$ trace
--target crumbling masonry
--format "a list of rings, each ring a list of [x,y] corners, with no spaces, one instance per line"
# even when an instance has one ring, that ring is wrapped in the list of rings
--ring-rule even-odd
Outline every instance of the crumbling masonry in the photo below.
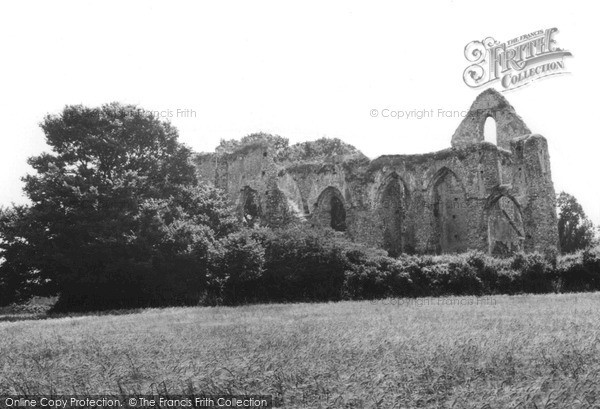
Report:
[[[385,249],[393,256],[403,253],[449,253],[477,249],[497,255],[557,249],[558,241],[555,195],[551,174],[547,140],[543,137],[532,133],[503,96],[494,90],[488,89],[478,96],[452,137],[451,148],[433,153],[413,155],[385,155],[371,161],[354,148],[345,144],[327,152],[317,149],[318,142],[308,142],[279,149],[267,142],[246,145],[232,151],[197,155],[196,162],[200,178],[225,190],[246,223],[280,226],[294,219],[343,232],[353,240]],[[497,145],[484,141],[483,127],[488,116],[496,121]]]

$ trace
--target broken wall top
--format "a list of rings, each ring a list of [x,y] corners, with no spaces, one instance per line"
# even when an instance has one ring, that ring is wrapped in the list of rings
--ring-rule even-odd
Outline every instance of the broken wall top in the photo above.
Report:
[[[484,141],[484,128],[486,119],[490,117],[494,119],[496,123],[497,141],[497,146],[508,150],[510,149],[510,141],[515,138],[532,133],[522,119],[504,97],[496,90],[490,88],[481,93],[475,100],[471,106],[467,114],[453,135],[451,143],[453,147],[463,147],[472,144]]]

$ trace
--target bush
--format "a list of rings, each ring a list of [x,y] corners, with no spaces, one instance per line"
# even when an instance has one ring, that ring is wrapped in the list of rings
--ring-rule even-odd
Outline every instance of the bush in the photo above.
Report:
[[[348,258],[348,268],[345,273],[344,289],[345,297],[353,299],[371,299],[387,297],[391,295],[391,279],[392,274],[390,270],[386,268],[389,265],[381,260],[368,258],[366,254],[362,252],[361,257],[356,257],[356,251],[345,254]]]
[[[503,268],[497,272],[497,279],[495,287],[491,294],[502,294],[513,295],[518,294],[522,292],[522,288],[520,276],[520,273],[513,270],[509,268]]]
[[[482,292],[487,294],[500,293],[504,293],[500,289],[502,285],[507,283],[501,283],[501,280],[505,280],[506,273],[503,272],[507,269],[507,259],[497,259],[489,256],[481,252],[471,252],[466,255],[466,262],[474,269],[475,273],[480,280],[482,285]]]
[[[208,279],[213,302],[218,303],[231,304],[253,302],[261,300],[264,296],[261,292],[265,261],[265,249],[262,242],[265,232],[259,229],[249,229],[232,234],[221,241],[215,248],[212,255],[212,263]]]
[[[450,295],[482,295],[484,286],[481,278],[477,276],[475,269],[464,260],[460,262],[456,262],[448,264],[448,269],[447,280],[445,284],[446,293]]]
[[[558,265],[557,268],[561,283],[563,292],[590,291],[595,291],[600,290],[600,258],[598,252],[598,248],[594,250],[588,250],[565,256]]]
[[[341,247],[333,237],[333,231],[324,231],[298,226],[290,228],[277,230],[267,236],[264,244],[265,248],[265,270],[263,277],[264,298],[269,301],[318,301],[337,300],[341,299],[346,268],[348,264],[347,259]]]
[[[206,279],[204,263],[191,256],[180,256],[170,260],[156,260],[145,262],[141,262],[133,260],[118,260],[104,266],[101,274],[96,274],[92,271],[85,275],[79,274],[77,279],[68,284],[63,284],[61,293],[57,303],[53,306],[52,311],[56,313],[156,307],[194,305],[198,305],[201,298],[206,291]]]
[[[520,271],[520,278],[522,291],[526,293],[547,293],[555,291],[556,287],[556,275],[545,257],[538,253],[528,254],[521,253],[514,256],[511,267],[516,271]]]
[[[441,256],[421,255],[401,256],[397,258],[386,257],[381,251],[350,242],[338,236],[331,230],[320,230],[303,226],[295,226],[276,230],[262,228],[246,229],[231,234],[214,243],[208,250],[208,267],[199,264],[202,259],[183,258],[150,266],[131,264],[113,267],[111,283],[119,281],[121,285],[112,297],[105,297],[101,305],[89,303],[98,299],[89,293],[100,288],[104,295],[113,284],[93,282],[88,287],[78,284],[78,299],[60,299],[72,305],[84,305],[88,309],[93,308],[196,304],[200,302],[210,305],[221,304],[230,305],[261,302],[333,301],[343,299],[373,299],[391,297],[465,296],[469,295],[539,293],[578,291],[591,291],[600,289],[600,251],[588,251],[555,259],[539,254],[518,254],[510,258],[497,259],[480,252]],[[130,297],[130,303],[122,303],[127,293]]]
[[[600,251],[596,249],[560,257],[537,254],[518,254],[509,258],[498,259],[480,252],[449,255],[403,255],[397,258],[387,257],[383,251],[350,242],[329,229],[322,230],[300,225],[275,230],[263,228],[242,229],[215,240],[209,235],[180,223],[176,229],[170,228],[167,234],[158,235],[169,248],[176,247],[178,251],[164,252],[150,261],[117,258],[103,266],[104,274],[96,274],[92,268],[78,274],[78,279],[61,285],[64,291],[55,307],[55,311],[129,308],[174,305],[220,304],[231,305],[260,302],[331,301],[343,299],[372,299],[390,297],[426,297],[430,296],[539,293],[600,290]],[[194,240],[186,239],[192,233]],[[192,243],[188,247],[179,243]]]

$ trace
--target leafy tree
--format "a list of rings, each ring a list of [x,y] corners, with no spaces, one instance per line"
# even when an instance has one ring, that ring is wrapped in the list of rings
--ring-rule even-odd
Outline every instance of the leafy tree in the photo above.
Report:
[[[590,247],[594,241],[594,225],[587,217],[582,207],[574,196],[561,191],[557,198],[557,204],[559,212],[558,227],[560,244],[562,252],[566,253],[570,253]]]
[[[34,236],[43,232],[33,224],[28,215],[30,210],[25,206],[14,206],[14,207],[0,209],[0,289],[0,307],[12,303],[21,302],[26,300],[35,294],[44,295],[48,292],[52,293],[52,288],[49,282],[42,277],[39,271],[34,268],[36,258],[40,258],[38,251],[25,240],[22,232],[28,231],[29,240],[39,241],[39,237]]]
[[[67,106],[60,115],[48,115],[41,125],[52,152],[28,159],[36,173],[25,177],[25,191],[31,201],[31,206],[4,212],[0,221],[1,251],[6,261],[0,268],[0,277],[34,277],[34,282],[52,282],[60,296],[58,307],[63,309],[86,308],[111,308],[169,302],[169,286],[163,273],[175,264],[195,278],[193,289],[198,291],[209,248],[219,237],[223,237],[235,228],[224,198],[216,190],[198,185],[188,148],[179,143],[176,129],[147,112],[136,107],[113,103],[97,108]],[[197,261],[188,269],[180,267],[183,259]],[[159,286],[168,287],[166,291],[157,291]]]
[[[261,281],[264,272],[265,250],[263,243],[269,230],[262,228],[254,228],[252,229],[245,229],[232,234],[221,240],[213,249],[209,277],[210,295],[214,298],[209,302],[216,303],[233,304],[245,302],[253,302],[265,296],[262,292]]]

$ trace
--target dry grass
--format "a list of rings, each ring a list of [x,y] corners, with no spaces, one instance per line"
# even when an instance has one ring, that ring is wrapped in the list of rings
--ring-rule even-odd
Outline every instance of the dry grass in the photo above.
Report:
[[[151,310],[127,315],[94,316],[0,323],[0,393],[220,393],[260,393],[283,397],[286,407],[465,407],[598,407],[600,399],[600,294],[572,294],[568,295],[500,296],[485,299],[485,305],[437,305],[454,299],[429,299],[409,305],[391,305],[396,300],[318,304],[265,305],[231,308],[186,308]]]

